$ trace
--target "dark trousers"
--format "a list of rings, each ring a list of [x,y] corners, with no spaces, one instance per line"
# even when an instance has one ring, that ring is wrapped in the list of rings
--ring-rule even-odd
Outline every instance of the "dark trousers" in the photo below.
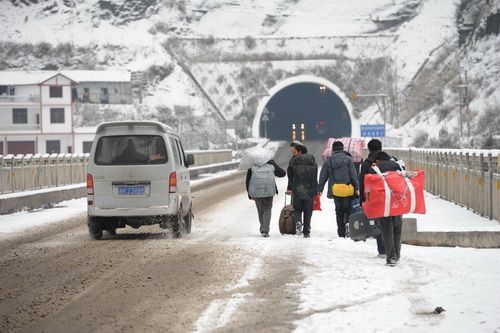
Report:
[[[313,209],[313,198],[309,199],[299,199],[293,198],[294,217],[296,222],[302,221],[303,225],[303,234],[310,234],[311,224],[311,220]],[[303,219],[301,218],[303,214]]]
[[[342,197],[334,196],[335,207],[337,226],[338,237],[346,237],[346,225],[349,221],[349,217],[351,214],[351,202],[353,198],[352,196],[346,197]]]
[[[387,262],[391,259],[399,260],[400,256],[401,243],[402,221],[402,216],[396,216],[392,217],[383,217],[376,220],[380,224],[382,237],[384,242],[385,251],[387,258]]]
[[[254,201],[255,201],[258,213],[258,216],[260,224],[260,232],[263,233],[269,233],[270,224],[272,207],[273,203],[273,197],[269,197],[265,198],[255,198]]]
[[[382,235],[382,233],[380,233],[376,238],[377,245],[377,249],[379,254],[385,254],[385,250],[384,243]]]

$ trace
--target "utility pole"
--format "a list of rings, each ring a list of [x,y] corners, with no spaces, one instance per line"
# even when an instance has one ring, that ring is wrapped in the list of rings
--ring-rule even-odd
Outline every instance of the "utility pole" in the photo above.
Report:
[[[467,75],[467,71],[465,69],[464,74],[464,82],[459,72],[460,85],[458,86],[459,90],[459,109],[460,113],[459,118],[459,131],[460,139],[459,137],[460,144],[462,144],[463,132],[463,124],[464,118],[466,118],[467,124],[467,136],[470,137],[470,127],[469,106],[468,83]],[[465,116],[464,113],[464,106],[465,108]]]
[[[467,71],[466,69],[464,74],[465,78],[465,106],[466,110],[465,115],[466,113],[467,129],[467,135],[470,139],[470,116],[469,103],[468,86],[468,82]]]

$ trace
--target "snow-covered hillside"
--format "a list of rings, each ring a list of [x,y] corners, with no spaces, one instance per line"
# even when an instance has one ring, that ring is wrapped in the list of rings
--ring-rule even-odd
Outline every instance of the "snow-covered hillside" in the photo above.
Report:
[[[384,35],[382,45],[387,45],[387,35],[392,40],[387,49],[397,68],[397,84],[402,100],[412,94],[405,88],[415,80],[415,74],[428,66],[443,47],[458,41],[456,14],[457,0],[339,0],[334,2],[311,0],[200,0],[186,1],[164,0],[54,0],[48,1],[26,0],[0,1],[0,19],[3,29],[0,39],[0,69],[122,69],[147,71],[154,66],[168,69],[169,75],[159,81],[152,80],[142,113],[150,117],[157,117],[161,109],[174,116],[181,106],[194,116],[210,117],[213,113],[204,97],[188,75],[179,67],[164,46],[167,40],[174,38],[204,38],[209,42],[229,37],[244,40],[248,36],[259,40],[267,37],[288,38],[311,38],[305,49],[313,50],[323,48],[313,42],[327,36]],[[477,78],[486,72],[492,74],[485,79],[489,91],[494,90],[495,72],[492,68],[498,63],[498,35],[492,41],[467,53],[467,61],[471,66],[469,73],[471,78]],[[412,144],[418,127],[429,128],[428,119],[434,128],[446,127],[452,133],[457,124],[454,118],[444,124],[432,122],[437,106],[431,103],[413,112],[417,114],[399,130],[391,130],[389,135],[406,137],[405,144]],[[243,110],[242,105],[237,102],[239,91],[231,86],[234,93],[227,97],[218,95],[213,96],[222,112],[228,111],[228,118],[237,117],[237,110]],[[229,77],[227,81],[234,80],[235,67],[226,66],[227,72],[219,73],[211,79],[211,73],[202,73],[197,69],[198,75],[206,77],[211,86],[220,74]],[[489,96],[488,104],[478,102],[483,94],[479,94],[471,103],[471,108],[481,109],[492,103]],[[277,54],[282,46],[271,46],[257,43],[255,50],[263,46],[268,54]],[[291,73],[298,64],[290,62],[274,65]],[[489,1],[490,12],[494,12],[499,0]],[[377,119],[367,104],[368,109],[364,118]],[[450,86],[444,95],[449,94],[452,99],[455,89]],[[419,115],[420,111],[427,112],[430,116]],[[481,6],[484,0],[473,0]],[[491,54],[486,59],[477,55]],[[431,132],[429,138],[438,134]],[[205,90],[210,94],[208,85]]]
[[[404,95],[407,120],[401,128],[393,131],[392,135],[400,135],[404,140],[404,145],[408,146],[450,148],[470,147],[481,148],[500,148],[500,87],[498,83],[500,75],[500,1],[475,0],[471,1],[462,0],[457,4],[454,18],[461,38],[444,39],[442,46],[430,54],[426,63],[421,67],[409,86],[402,91]]]

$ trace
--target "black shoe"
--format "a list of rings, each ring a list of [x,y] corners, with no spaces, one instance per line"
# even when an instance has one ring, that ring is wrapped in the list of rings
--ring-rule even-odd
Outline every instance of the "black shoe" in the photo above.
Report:
[[[393,258],[390,259],[386,261],[386,266],[395,267],[397,263],[395,259]]]
[[[310,238],[310,234],[308,233],[304,233],[303,236],[305,238]]]
[[[264,232],[260,234],[263,236],[261,237],[269,237],[269,234]]]

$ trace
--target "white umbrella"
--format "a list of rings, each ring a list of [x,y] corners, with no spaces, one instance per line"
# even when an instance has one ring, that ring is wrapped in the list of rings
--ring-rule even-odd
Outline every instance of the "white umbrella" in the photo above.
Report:
[[[238,169],[241,170],[246,170],[254,166],[260,166],[265,164],[274,157],[274,152],[262,147],[256,146],[251,148],[247,149],[242,152],[242,157]]]

